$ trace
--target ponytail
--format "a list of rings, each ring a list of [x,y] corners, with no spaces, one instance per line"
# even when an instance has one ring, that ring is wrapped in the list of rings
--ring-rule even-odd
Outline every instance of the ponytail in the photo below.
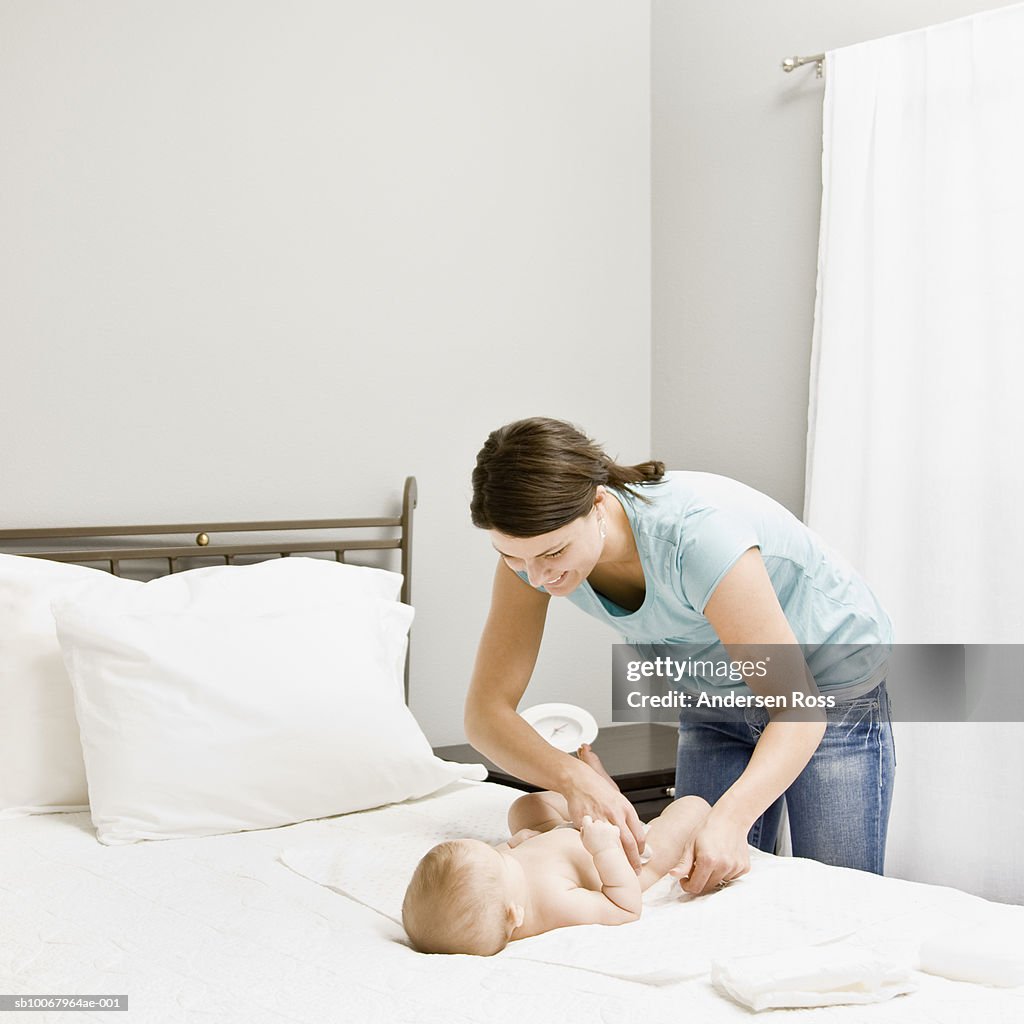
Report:
[[[643,484],[660,482],[664,476],[665,466],[663,462],[655,460],[649,461],[632,466],[621,466],[609,459],[608,468],[608,486],[628,491],[635,496],[644,501],[651,500],[630,488],[628,484]]]

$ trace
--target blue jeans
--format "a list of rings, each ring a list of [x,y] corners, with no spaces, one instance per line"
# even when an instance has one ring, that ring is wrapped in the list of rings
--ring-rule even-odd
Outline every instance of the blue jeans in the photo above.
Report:
[[[754,823],[748,835],[749,844],[768,852],[775,851],[784,799],[788,810],[794,856],[883,874],[887,830],[896,763],[888,695],[883,681],[876,690],[827,710],[827,729],[818,748],[798,778]],[[690,709],[681,712],[676,777],[677,795],[697,794],[714,805],[746,768],[753,748],[769,720],[767,711],[760,709]]]

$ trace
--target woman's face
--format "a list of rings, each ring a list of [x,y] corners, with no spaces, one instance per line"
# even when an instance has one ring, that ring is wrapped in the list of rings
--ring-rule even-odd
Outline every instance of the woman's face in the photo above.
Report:
[[[603,537],[600,529],[603,513],[596,503],[589,514],[581,516],[555,531],[528,538],[511,537],[496,530],[489,530],[492,544],[512,570],[527,573],[530,584],[535,587],[541,586],[553,596],[566,596],[582,583],[596,566],[603,549]]]

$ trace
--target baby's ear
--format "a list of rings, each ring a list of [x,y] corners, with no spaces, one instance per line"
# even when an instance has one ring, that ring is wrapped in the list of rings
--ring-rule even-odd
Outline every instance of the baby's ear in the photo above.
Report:
[[[524,918],[524,908],[520,905],[509,904],[507,907],[507,921],[510,926],[510,931],[514,930],[522,925]]]

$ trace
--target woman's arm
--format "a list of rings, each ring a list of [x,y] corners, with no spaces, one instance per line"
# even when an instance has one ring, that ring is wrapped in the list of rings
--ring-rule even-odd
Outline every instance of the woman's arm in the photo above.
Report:
[[[512,775],[546,789],[555,789],[565,771],[559,762],[568,758],[542,739],[517,713],[517,707],[529,683],[540,648],[550,596],[527,585],[499,559],[493,582],[491,604],[478,649],[464,712],[464,728],[470,744]]]
[[[815,752],[825,731],[824,713],[809,721],[807,712],[774,714],[757,743],[746,769],[714,806],[697,835],[689,879],[682,884],[685,891],[695,894],[712,890],[720,882],[734,878],[750,870],[746,836],[754,822],[795,780]],[[795,690],[816,693],[797,641],[779,603],[758,548],[751,548],[738,560],[716,588],[705,609],[705,615],[734,659],[749,661],[753,652],[769,647],[772,665],[766,678],[747,676],[746,683],[758,695],[790,694]]]
[[[624,849],[633,867],[639,869],[644,832],[634,808],[618,790],[582,761],[555,749],[518,715],[517,708],[527,687],[539,653],[550,596],[527,585],[499,559],[495,574],[490,611],[484,628],[465,705],[464,728],[471,745],[512,775],[541,788],[561,793],[567,801],[573,822],[580,822],[585,814],[614,823],[620,830]]]

